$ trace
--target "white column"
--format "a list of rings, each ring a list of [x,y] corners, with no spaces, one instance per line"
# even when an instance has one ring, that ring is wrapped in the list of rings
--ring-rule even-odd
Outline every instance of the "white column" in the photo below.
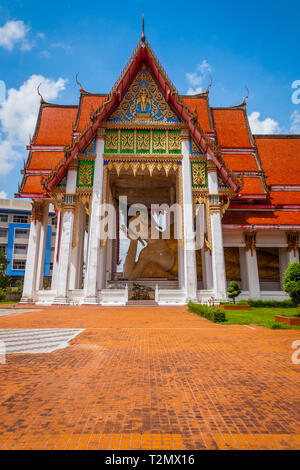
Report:
[[[62,224],[59,255],[59,262],[57,276],[57,283],[55,303],[67,303],[68,286],[69,276],[69,264],[72,245],[74,220],[74,206],[65,201],[64,206],[64,212],[62,218]],[[67,175],[66,198],[71,197],[71,195],[75,196],[76,189],[77,169],[69,169]]]
[[[52,280],[51,284],[51,288],[52,290],[56,290],[57,286],[57,279],[58,267],[59,263],[57,261],[57,254],[59,247],[59,233],[61,229],[62,218],[61,215],[60,211],[58,211],[57,218],[56,230],[55,247],[53,262]]]
[[[184,263],[184,250],[183,250],[178,241],[177,245],[178,261],[178,284],[180,289],[185,289],[185,282]]]
[[[260,298],[260,290],[259,277],[257,259],[256,251],[257,250],[253,249],[251,254],[251,250],[246,251],[245,254],[246,271],[247,271],[249,298],[255,300]]]
[[[89,238],[86,269],[85,282],[85,303],[97,303],[97,292],[98,288],[97,279],[97,273],[100,260],[99,251],[100,253],[100,224],[103,183],[103,174],[104,166],[103,162],[104,144],[104,135],[97,137],[96,148],[96,156],[94,172],[93,194],[92,199],[92,205],[89,226]]]
[[[245,249],[242,247],[240,247],[239,250],[240,269],[241,277],[241,287],[242,291],[248,291],[249,287],[248,284],[249,279],[248,278],[247,268],[246,259]]]
[[[295,254],[293,249],[292,251],[287,251],[287,268],[291,263],[295,262],[299,262],[299,254],[298,249]]]
[[[24,280],[23,291],[21,302],[32,302],[35,300],[36,278],[37,267],[39,255],[40,242],[41,224],[40,220],[32,220],[30,228],[30,231],[28,247]]]
[[[210,212],[211,236],[211,242],[212,246],[211,255],[212,266],[213,288],[217,300],[222,300],[226,299],[226,280],[225,265],[223,241],[221,218],[220,210]],[[218,180],[217,171],[208,166],[208,187],[210,195],[218,195]]]
[[[40,244],[38,260],[37,266],[36,285],[36,291],[41,290],[43,287],[44,264],[45,260],[45,254],[47,235],[48,224],[49,204],[45,202],[42,209],[42,221],[41,225]]]
[[[112,271],[113,252],[113,241],[112,239],[108,239],[107,241],[106,260],[106,283],[111,279]]]
[[[212,290],[213,288],[213,284],[212,263],[212,258],[210,253],[209,250],[205,250],[204,247],[201,251],[202,268],[203,276],[203,286],[205,290]]]
[[[283,279],[285,271],[287,268],[289,264],[288,261],[288,253],[286,248],[280,247],[279,250],[279,266],[280,282],[281,290],[283,290]]]
[[[184,283],[186,292],[187,300],[197,300],[197,280],[196,257],[194,235],[194,226],[193,203],[192,191],[191,168],[189,154],[189,133],[182,133],[182,153],[183,157],[182,164],[182,188],[183,210],[184,234]]]
[[[80,276],[82,268],[82,261],[83,241],[84,233],[83,235],[84,227],[84,222],[83,218],[84,214],[84,209],[80,202],[78,206],[77,221],[77,227],[75,236],[77,240],[77,244],[71,251],[70,258],[69,281],[69,289],[72,290],[80,288],[79,284],[80,282]]]

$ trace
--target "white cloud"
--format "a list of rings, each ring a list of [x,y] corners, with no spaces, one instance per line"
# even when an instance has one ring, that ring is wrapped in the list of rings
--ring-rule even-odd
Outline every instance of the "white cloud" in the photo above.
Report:
[[[7,199],[7,193],[4,191],[0,191],[0,199]]]
[[[0,104],[5,100],[6,92],[6,86],[4,81],[2,80],[0,80]]]
[[[250,126],[252,133],[257,134],[276,134],[281,132],[281,129],[277,121],[274,120],[268,117],[263,120],[260,120],[260,112],[252,112],[248,117]]]
[[[32,75],[29,79],[22,84],[19,89],[12,88],[8,90],[7,97],[0,105],[0,174],[8,174],[10,170],[14,167],[17,160],[25,156],[25,146],[29,140],[29,134],[32,135],[34,131],[39,107],[40,98],[37,93],[37,86],[41,83],[40,90],[45,100],[54,100],[63,89],[64,91],[67,80],[60,78],[55,81],[40,75]]]
[[[21,50],[26,51],[30,50],[33,46],[33,43],[28,40],[28,34],[30,30],[29,26],[25,25],[23,21],[17,20],[19,21],[9,21],[4,24],[0,29],[0,46],[9,51],[12,51],[17,44]]]
[[[61,42],[56,42],[58,43],[54,43],[50,44],[50,47],[55,48],[59,48],[64,50],[67,54],[71,54],[73,51],[73,47],[71,45]]]
[[[291,121],[290,132],[296,134],[300,134],[300,114],[298,110],[295,110],[291,115],[290,117]]]
[[[201,63],[197,65],[196,70],[195,72],[190,73],[186,73],[186,77],[190,86],[187,91],[187,94],[190,95],[201,93],[203,91],[202,86],[204,81],[207,77],[212,71],[212,68],[210,64],[204,59]]]

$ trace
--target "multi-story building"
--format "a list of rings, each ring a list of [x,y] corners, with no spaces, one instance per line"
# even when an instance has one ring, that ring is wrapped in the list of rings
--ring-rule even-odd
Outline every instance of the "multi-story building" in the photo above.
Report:
[[[4,252],[9,263],[6,272],[11,277],[13,285],[17,280],[23,280],[25,272],[28,244],[30,228],[30,221],[32,208],[32,204],[27,201],[20,200],[0,199],[0,250]],[[50,279],[52,275],[55,239],[56,231],[56,222],[55,213],[50,210],[48,218],[47,236],[44,265],[44,279]]]

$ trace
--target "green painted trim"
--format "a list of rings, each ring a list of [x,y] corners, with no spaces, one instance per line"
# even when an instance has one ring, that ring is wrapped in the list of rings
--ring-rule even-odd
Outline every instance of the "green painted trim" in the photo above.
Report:
[[[94,173],[94,161],[86,160],[81,160],[78,162],[77,181],[77,187],[82,188],[89,188],[93,187]],[[92,166],[92,179],[91,184],[85,184],[87,185],[81,184],[79,184],[79,182],[80,168],[85,167],[89,167],[87,166]]]
[[[206,162],[202,161],[191,161],[191,169],[192,187],[195,188],[203,188],[208,186],[207,166]],[[195,185],[193,182],[193,165],[196,165],[194,164],[199,165],[203,165],[205,169],[205,184],[199,185]]]
[[[152,129],[152,153],[155,154],[165,154],[167,151],[167,139],[166,130],[158,130],[154,129],[153,131]],[[160,149],[154,149],[154,137],[155,135],[159,135],[160,136],[159,141],[159,143],[161,138],[164,134],[165,138],[165,144],[164,148]]]
[[[150,139],[151,137],[150,130],[137,130],[136,133],[136,153],[141,154],[150,154]],[[138,136],[142,134],[148,134],[149,138],[149,144],[148,149],[138,149]]]
[[[181,132],[180,130],[169,130],[168,133],[168,153],[171,154],[181,154],[181,148],[178,150],[174,150],[170,149],[170,135],[176,135],[180,136]]]
[[[124,153],[128,154],[132,153],[133,155],[135,148],[135,139],[134,130],[124,130],[122,129],[120,133],[120,153]],[[124,149],[122,146],[122,136],[127,134],[127,140],[129,135],[132,135],[133,139],[133,144],[132,149]]]
[[[116,129],[110,129],[105,131],[105,138],[104,149],[104,153],[118,153],[119,143],[118,138],[119,140],[118,134],[118,130]],[[106,136],[114,135],[116,134],[117,136],[117,148],[115,149],[107,149],[106,146]]]

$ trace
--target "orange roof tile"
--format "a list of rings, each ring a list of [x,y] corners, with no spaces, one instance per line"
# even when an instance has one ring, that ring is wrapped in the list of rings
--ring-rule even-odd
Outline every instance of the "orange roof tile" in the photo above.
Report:
[[[300,225],[300,212],[296,211],[264,211],[266,212],[254,211],[245,212],[239,211],[232,211],[228,210],[224,215],[222,219],[222,224],[245,225]]]
[[[288,184],[291,185],[300,184],[300,138],[277,138],[268,137],[264,138],[256,138],[256,143],[264,171],[265,171],[267,184],[272,185]]]
[[[219,145],[226,148],[247,148],[252,147],[245,118],[245,115],[243,109],[218,108],[212,108],[213,118],[214,116],[215,129],[217,134]]]
[[[300,191],[274,191],[270,192],[270,202],[273,204],[300,204]]]
[[[261,181],[259,177],[245,177],[244,180],[244,185],[241,191],[241,195],[242,194],[256,195],[265,194],[262,185]]]
[[[70,107],[68,106],[52,106],[42,105],[39,117],[40,122],[38,121],[36,132],[36,137],[34,141],[34,145],[52,145],[57,146],[71,143],[72,133],[73,125],[74,127],[77,111],[77,106]]]
[[[233,171],[258,171],[258,169],[254,156],[251,154],[222,154],[222,157],[225,162],[226,165]]]
[[[83,95],[81,99],[81,103],[78,109],[78,112],[76,122],[77,123],[74,130],[78,132],[82,131],[84,127],[90,119],[90,115],[92,111],[96,111],[102,104],[106,97],[106,95],[101,96],[97,95]]]
[[[25,183],[23,189],[21,193],[24,194],[44,194],[45,192],[41,185],[41,176],[39,175],[28,175],[30,176],[25,176]]]
[[[204,97],[182,97],[182,99],[185,105],[189,108],[191,112],[195,112],[196,111],[198,115],[198,120],[199,124],[204,131],[205,132],[212,132],[212,130],[209,118],[208,102],[206,98]]]
[[[29,164],[27,168],[31,170],[50,170],[54,168],[64,157],[64,151],[33,151],[30,160]]]

